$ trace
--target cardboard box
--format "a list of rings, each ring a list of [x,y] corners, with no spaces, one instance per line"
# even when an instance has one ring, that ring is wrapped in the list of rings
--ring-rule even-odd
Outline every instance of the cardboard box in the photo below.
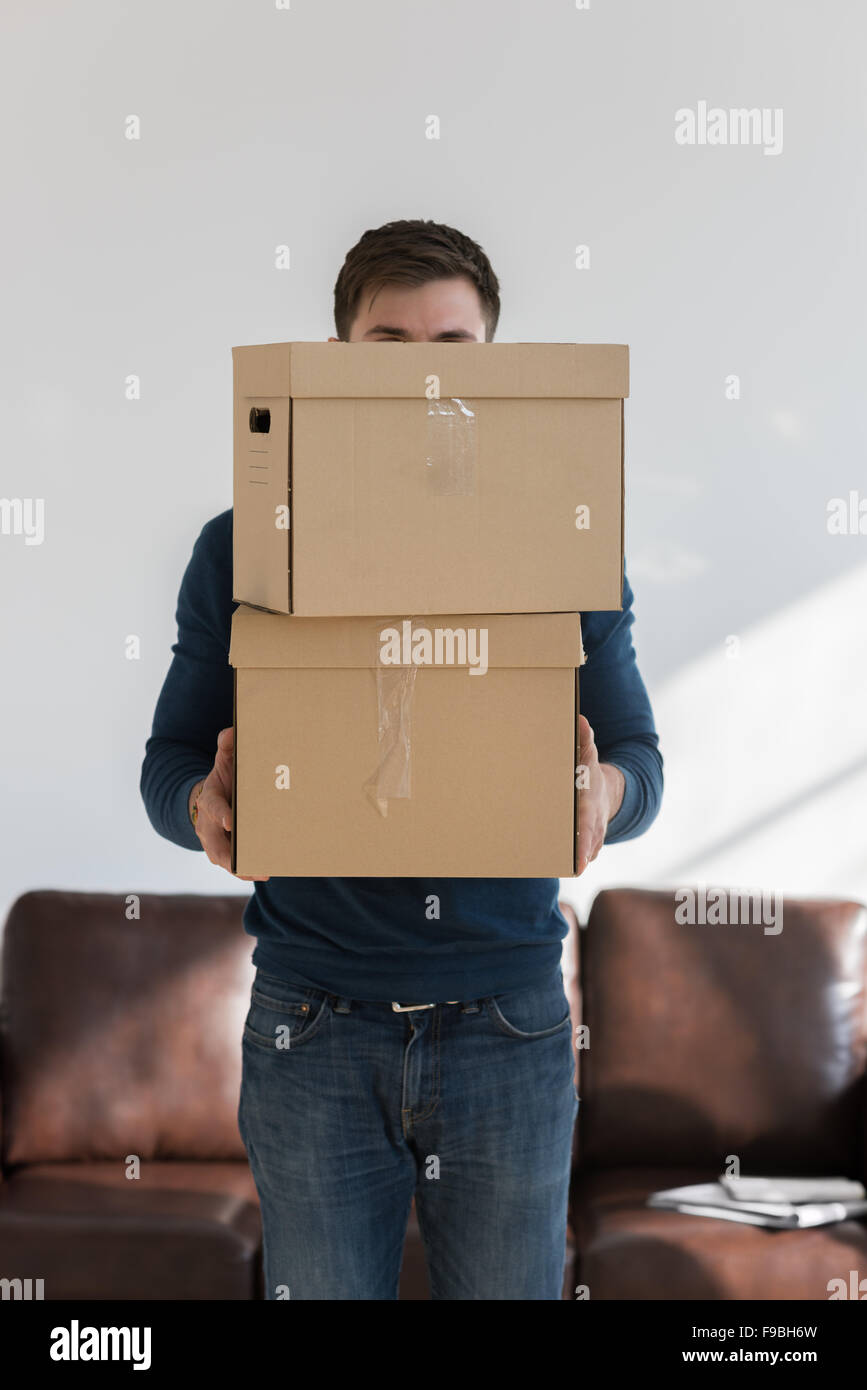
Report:
[[[577,853],[578,667],[583,661],[579,614],[310,618],[275,615],[242,604],[233,615],[230,660],[235,669],[235,755],[233,873],[270,876],[557,877],[575,874]]]
[[[298,616],[581,611],[622,607],[623,513],[623,399],[628,393],[628,347],[620,345],[425,343],[299,343],[234,347],[234,600]]]

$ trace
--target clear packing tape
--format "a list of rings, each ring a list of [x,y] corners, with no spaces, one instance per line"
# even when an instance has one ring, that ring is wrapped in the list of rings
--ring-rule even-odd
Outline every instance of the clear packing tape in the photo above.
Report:
[[[466,401],[455,398],[437,398],[427,401],[426,464],[431,476],[433,492],[442,495],[473,495],[476,490],[477,448],[477,423],[475,414]]]
[[[376,770],[364,785],[364,789],[373,805],[383,817],[387,816],[389,800],[411,798],[412,696],[419,668],[415,665],[388,667],[378,664],[375,671],[377,690],[379,757]]]
[[[380,815],[387,816],[389,800],[411,798],[412,708],[418,665],[412,664],[383,666],[377,646],[376,669],[379,756],[376,769],[364,785],[367,796]],[[475,412],[464,399],[436,397],[426,402],[425,462],[434,494],[474,496],[476,489],[477,459],[477,424]]]

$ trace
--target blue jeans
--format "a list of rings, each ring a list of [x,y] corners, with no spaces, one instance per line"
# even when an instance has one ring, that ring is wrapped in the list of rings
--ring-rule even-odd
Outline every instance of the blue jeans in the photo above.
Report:
[[[494,996],[397,1013],[389,1002],[357,1001],[292,984],[258,969],[242,1041],[243,1068],[238,1121],[261,1204],[266,1299],[396,1300],[403,1245],[413,1195],[434,1300],[560,1300],[563,1285],[568,1191],[574,1122],[578,1109],[568,1005],[559,964],[545,983]]]

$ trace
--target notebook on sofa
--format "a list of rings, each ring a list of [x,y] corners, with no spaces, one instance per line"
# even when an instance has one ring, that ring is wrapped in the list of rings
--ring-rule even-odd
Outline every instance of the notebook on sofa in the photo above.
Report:
[[[647,1206],[774,1228],[788,1229],[812,1227],[867,1216],[867,1191],[861,1183],[843,1178],[736,1178],[723,1177],[718,1182],[692,1185],[658,1191],[648,1197]]]

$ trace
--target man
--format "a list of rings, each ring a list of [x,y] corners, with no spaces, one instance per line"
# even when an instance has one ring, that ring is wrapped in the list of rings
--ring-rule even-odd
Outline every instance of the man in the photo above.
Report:
[[[577,1109],[569,1012],[559,963],[567,924],[558,908],[558,879],[400,879],[272,878],[256,880],[244,917],[257,970],[242,1042],[243,1073],[238,1120],[261,1202],[266,1292],[268,1299],[396,1299],[406,1222],[414,1195],[434,1299],[558,1299],[561,1294],[572,1133]],[[228,654],[232,611],[232,512],[228,511],[204,525],[182,582],[177,609],[178,637],[146,747],[140,786],[150,820],[159,833],[230,871],[233,686]],[[491,341],[499,315],[499,283],[482,248],[453,228],[421,220],[395,222],[367,232],[347,256],[335,286],[335,341]],[[579,873],[608,844],[637,836],[653,821],[661,799],[662,769],[653,716],[631,643],[632,593],[624,574],[623,611],[581,614],[586,663],[582,670],[581,762],[589,768],[589,789],[579,795]],[[440,919],[431,922],[424,908],[432,894],[440,900]]]

